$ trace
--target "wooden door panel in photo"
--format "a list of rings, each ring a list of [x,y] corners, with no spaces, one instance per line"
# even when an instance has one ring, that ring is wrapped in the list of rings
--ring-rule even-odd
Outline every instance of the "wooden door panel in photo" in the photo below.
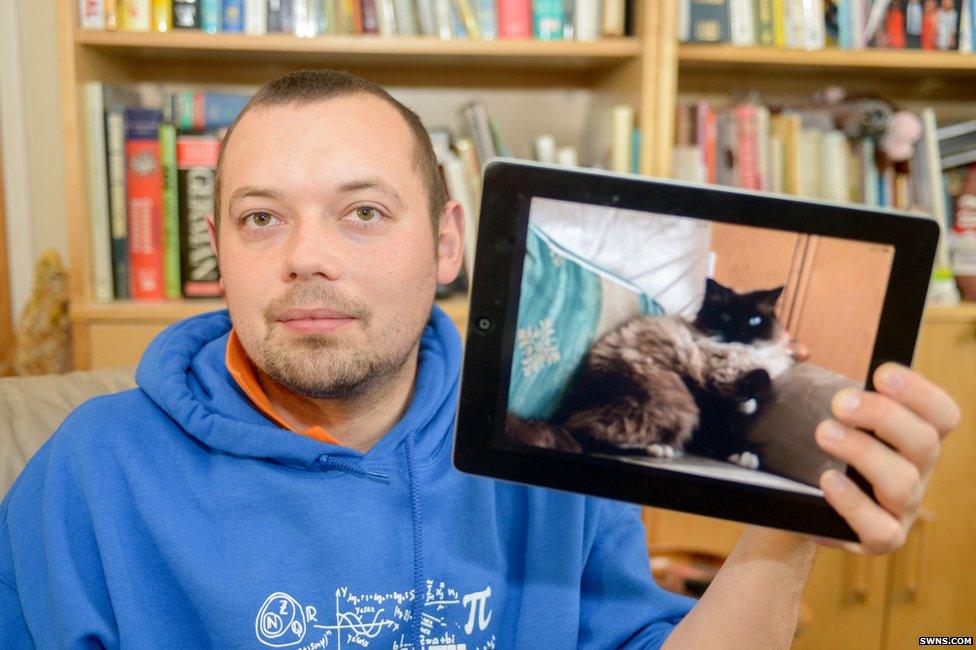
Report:
[[[806,345],[812,352],[808,362],[820,365],[860,381],[866,379],[893,257],[893,249],[887,246],[823,237],[811,237],[805,255],[790,326],[794,338]]]

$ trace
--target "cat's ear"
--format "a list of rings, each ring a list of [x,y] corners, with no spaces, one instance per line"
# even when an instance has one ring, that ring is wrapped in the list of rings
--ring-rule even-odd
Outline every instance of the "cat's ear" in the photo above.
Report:
[[[784,290],[785,286],[781,286],[776,288],[762,291],[755,292],[756,300],[758,305],[772,310],[780,297]]]
[[[730,292],[728,288],[711,278],[706,278],[706,291],[705,296],[706,300],[725,300],[728,296]]]

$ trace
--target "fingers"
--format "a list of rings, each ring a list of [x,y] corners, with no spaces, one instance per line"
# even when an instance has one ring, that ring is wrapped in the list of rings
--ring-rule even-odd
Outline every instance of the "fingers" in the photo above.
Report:
[[[845,426],[833,420],[826,420],[819,425],[815,434],[817,442],[826,452],[846,462],[859,471],[872,486],[874,494],[881,506],[900,520],[903,516],[914,514],[919,506],[924,486],[919,469],[911,462],[867,433]]]
[[[821,474],[820,485],[828,502],[853,529],[861,541],[859,550],[856,545],[842,544],[846,548],[851,548],[871,554],[888,553],[900,547],[905,542],[906,532],[901,521],[875,503],[855,484],[841,472],[831,469]]]
[[[920,474],[927,477],[931,472],[939,453],[940,435],[933,425],[893,399],[876,393],[846,388],[836,394],[831,405],[837,420],[849,427],[869,430],[889,444],[918,468]]]
[[[919,374],[903,366],[893,363],[884,363],[874,372],[874,384],[877,391],[894,399],[931,424],[942,438],[959,424],[961,415],[959,407],[946,392]]]

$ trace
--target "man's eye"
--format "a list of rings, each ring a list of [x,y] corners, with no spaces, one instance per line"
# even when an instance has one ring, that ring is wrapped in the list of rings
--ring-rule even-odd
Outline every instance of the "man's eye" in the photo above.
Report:
[[[248,214],[242,219],[242,223],[247,227],[255,229],[261,229],[274,224],[278,220],[275,216],[268,212],[259,211]]]
[[[382,219],[382,214],[377,209],[366,205],[356,207],[352,215],[354,220],[359,223],[373,223]]]

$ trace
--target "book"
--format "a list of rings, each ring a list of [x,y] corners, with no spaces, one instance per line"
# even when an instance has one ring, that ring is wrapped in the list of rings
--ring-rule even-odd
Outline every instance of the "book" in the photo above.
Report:
[[[624,0],[603,0],[601,21],[602,23],[602,32],[604,36],[622,36],[624,33],[625,11],[625,4]]]
[[[106,156],[108,184],[113,292],[115,299],[128,299],[130,295],[126,179],[125,141],[125,111],[123,107],[106,107],[105,127],[106,139]]]
[[[417,0],[417,12],[419,32],[425,36],[437,36],[438,32],[437,23],[435,15],[434,0]]]
[[[261,35],[267,33],[267,16],[268,4],[267,0],[246,0],[244,7],[244,11],[245,33],[252,35]]]
[[[610,145],[610,171],[625,173],[631,172],[632,166],[632,133],[634,129],[634,111],[631,106],[624,104],[618,104],[611,108],[610,121],[611,136]]]
[[[200,22],[200,29],[207,33],[218,33],[221,29],[221,23],[222,7],[221,0],[199,0]]]
[[[149,32],[151,28],[151,5],[150,0],[119,0],[122,2],[124,17],[124,30],[129,31]]]
[[[483,101],[477,100],[465,104],[460,107],[459,112],[462,124],[462,133],[472,141],[477,159],[476,165],[479,169],[489,159],[498,155],[493,137],[487,108]]]
[[[178,299],[181,295],[179,240],[179,213],[177,183],[176,144],[176,128],[172,123],[162,122],[159,128],[160,157],[163,177],[162,204],[162,238],[164,293],[166,298]]]
[[[563,32],[563,15],[562,0],[532,0],[533,38],[540,40],[561,40]]]
[[[91,29],[100,30],[105,29],[105,10],[103,0],[78,0],[78,6],[79,24],[82,29]]]
[[[121,0],[104,0],[104,18],[106,30],[116,30],[123,29],[122,20],[122,8],[120,4]]]
[[[200,13],[199,0],[173,0],[172,4],[173,14],[173,27],[177,29],[199,29],[201,26],[201,18]]]
[[[753,13],[753,0],[730,0],[730,39],[733,45],[748,46],[756,44],[755,23],[755,17]]]
[[[231,33],[242,33],[244,30],[244,0],[222,0],[221,14],[220,31]]]
[[[181,132],[215,131],[230,126],[250,99],[250,95],[236,93],[180,91],[173,94],[173,120]]]
[[[394,0],[375,0],[376,4],[376,9],[378,29],[378,34],[383,37],[397,36],[397,28],[394,7]]]
[[[160,110],[138,107],[130,107],[125,109],[126,125],[126,142],[125,147],[126,165],[127,211],[128,220],[130,293],[133,299],[160,299],[164,297],[162,235],[162,200],[163,180],[158,132],[163,117]]]
[[[729,43],[731,30],[729,0],[689,0],[689,42],[696,43]]]
[[[574,9],[574,38],[579,41],[593,41],[600,37],[600,0],[575,0]]]
[[[181,274],[183,295],[188,298],[213,297],[221,295],[218,264],[210,245],[208,222],[212,215],[215,186],[215,170],[219,154],[220,142],[216,137],[207,135],[177,136],[176,146],[177,181],[180,212],[180,236]]]
[[[500,38],[515,39],[532,38],[532,7],[531,0],[498,0],[498,29]],[[601,0],[591,0],[596,3]]]
[[[90,226],[90,241],[92,298],[96,301],[111,301],[114,295],[113,288],[108,182],[106,161],[107,157],[105,136],[103,88],[101,82],[86,82],[83,87],[85,110],[87,167],[88,177],[88,203]]]
[[[172,0],[152,0],[152,27],[154,31],[161,32],[168,32],[173,26],[173,5]]]
[[[477,21],[477,17],[472,4],[472,0],[454,0],[454,5],[457,9],[465,32],[467,33],[467,37],[473,39],[481,39],[480,27]],[[545,0],[548,1],[562,1],[560,0]]]
[[[495,0],[475,0],[477,8],[476,13],[481,38],[485,40],[492,40],[498,38],[497,12],[495,4]],[[571,4],[574,0],[563,0],[567,5]],[[418,0],[422,2],[426,0]]]
[[[773,19],[774,13],[774,0],[754,0],[755,36],[756,45],[767,47],[775,46],[774,25]]]
[[[268,0],[266,12],[267,16],[267,33],[293,33],[294,29],[291,21],[292,4],[291,0]]]
[[[378,22],[376,0],[361,0],[363,28],[363,32],[367,34],[379,34],[379,26]]]
[[[395,27],[397,35],[406,36],[414,36],[418,34],[418,30],[416,6],[414,0],[393,0]]]
[[[936,132],[939,148],[941,167],[944,170],[976,162],[976,120],[969,120],[938,128]]]

